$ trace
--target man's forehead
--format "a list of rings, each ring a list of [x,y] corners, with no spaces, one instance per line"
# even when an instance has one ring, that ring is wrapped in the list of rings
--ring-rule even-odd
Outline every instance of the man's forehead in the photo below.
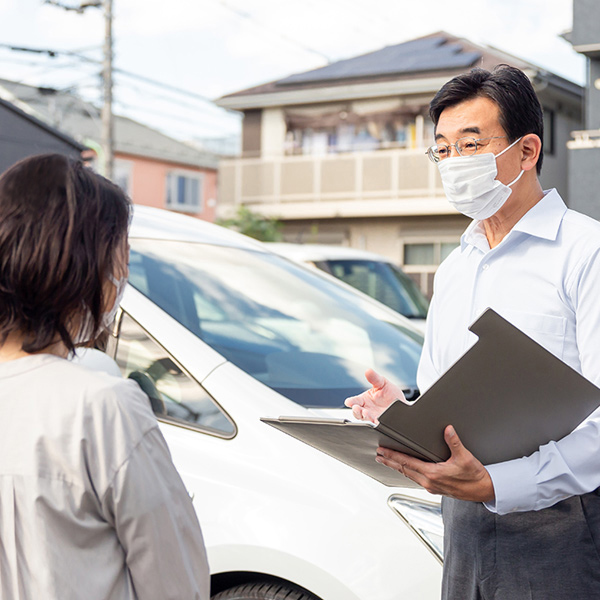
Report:
[[[502,129],[499,120],[500,114],[498,105],[490,99],[483,97],[478,97],[473,99],[467,100],[444,109],[440,115],[435,133],[437,139],[441,137],[451,137],[472,135],[476,136],[496,133]]]

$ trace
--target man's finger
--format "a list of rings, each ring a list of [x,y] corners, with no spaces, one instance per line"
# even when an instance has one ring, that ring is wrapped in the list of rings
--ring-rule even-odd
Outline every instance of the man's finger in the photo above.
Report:
[[[374,388],[378,389],[384,386],[385,382],[385,378],[372,369],[366,369],[365,376],[367,380]]]
[[[383,447],[378,447],[377,452],[378,458],[383,458],[386,462],[386,466],[390,466],[398,470],[409,469],[416,472],[420,472],[420,466],[422,465],[422,461],[413,458],[405,454]]]
[[[362,406],[364,405],[364,399],[362,395],[359,395],[355,396],[349,397],[345,399],[344,403],[346,407],[353,408],[355,405]]]
[[[462,452],[465,448],[452,425],[448,425],[445,429],[444,434],[444,438],[453,456]]]
[[[353,416],[357,419],[362,420],[362,409],[359,405],[356,405],[352,406],[352,412]]]

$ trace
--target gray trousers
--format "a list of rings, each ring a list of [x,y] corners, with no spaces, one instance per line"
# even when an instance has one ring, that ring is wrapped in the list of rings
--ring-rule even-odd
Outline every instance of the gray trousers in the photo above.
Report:
[[[442,600],[585,600],[600,599],[600,490],[585,495],[569,498],[547,509],[499,516],[488,511],[482,504],[443,498],[442,509],[445,528],[444,550],[445,556],[442,590]]]

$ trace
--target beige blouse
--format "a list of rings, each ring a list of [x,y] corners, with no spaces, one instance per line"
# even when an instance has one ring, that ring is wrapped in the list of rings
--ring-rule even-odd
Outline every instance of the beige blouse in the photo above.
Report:
[[[176,470],[145,396],[134,382],[93,371],[51,355],[35,355],[0,364],[0,597],[4,600],[178,600],[209,599],[209,573],[202,536],[193,505]]]

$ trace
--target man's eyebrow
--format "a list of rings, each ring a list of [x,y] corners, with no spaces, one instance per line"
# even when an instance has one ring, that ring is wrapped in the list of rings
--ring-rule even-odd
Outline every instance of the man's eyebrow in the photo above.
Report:
[[[469,126],[471,127],[466,127],[459,130],[459,134],[481,134],[481,131],[479,127],[475,126]],[[441,139],[446,139],[446,136],[441,133],[436,133],[435,138],[436,142],[437,141]]]

